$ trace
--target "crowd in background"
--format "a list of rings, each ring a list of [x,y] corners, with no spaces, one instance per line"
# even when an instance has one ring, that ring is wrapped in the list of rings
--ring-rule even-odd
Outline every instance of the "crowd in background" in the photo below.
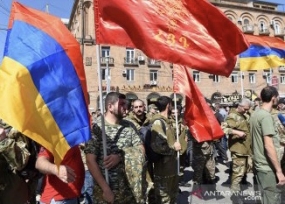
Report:
[[[0,179],[0,203],[64,203],[68,204],[83,203],[175,203],[180,190],[178,186],[191,187],[190,183],[185,180],[184,171],[186,167],[192,166],[193,172],[193,183],[192,190],[193,194],[203,200],[203,191],[217,191],[215,170],[217,161],[230,168],[228,180],[222,185],[229,185],[232,193],[231,197],[232,203],[243,203],[244,201],[240,193],[243,189],[256,184],[262,192],[262,203],[281,203],[281,190],[278,186],[284,186],[285,178],[283,174],[285,161],[284,157],[285,129],[279,117],[285,108],[285,100],[279,100],[278,91],[273,87],[265,87],[261,93],[260,98],[256,98],[253,102],[248,99],[244,98],[233,106],[223,106],[218,103],[213,104],[210,100],[206,99],[224,133],[219,140],[199,142],[194,138],[185,123],[183,117],[183,107],[173,103],[172,99],[166,96],[159,97],[155,103],[146,105],[144,101],[139,99],[131,101],[127,100],[125,95],[115,92],[110,92],[105,99],[104,116],[99,109],[92,114],[92,139],[86,143],[71,148],[63,160],[60,166],[55,165],[53,155],[46,149],[39,146],[3,121],[0,128],[0,163],[2,175]],[[246,175],[250,172],[254,174],[254,180],[249,182]]]

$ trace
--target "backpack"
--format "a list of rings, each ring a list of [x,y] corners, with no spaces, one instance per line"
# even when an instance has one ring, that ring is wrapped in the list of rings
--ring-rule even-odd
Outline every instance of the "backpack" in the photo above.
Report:
[[[35,166],[40,147],[36,142],[31,139],[26,137],[26,141],[28,142],[28,146],[27,149],[30,154],[28,161],[25,167],[22,169],[18,171],[16,171],[19,176],[25,180],[35,179],[36,181],[41,175],[41,173],[37,170]]]
[[[142,126],[139,131],[139,134],[144,144],[146,154],[148,161],[152,163],[155,162],[159,161],[163,156],[163,155],[157,153],[153,151],[153,150],[151,147],[151,132],[152,124],[154,123],[150,123],[150,124],[146,126]],[[166,127],[164,122],[163,119],[157,119],[155,120],[160,120],[164,133],[166,133]]]

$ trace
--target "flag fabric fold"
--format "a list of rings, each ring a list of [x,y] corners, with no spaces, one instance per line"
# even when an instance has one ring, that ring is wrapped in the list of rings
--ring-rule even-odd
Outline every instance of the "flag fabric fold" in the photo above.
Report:
[[[94,0],[96,44],[108,44],[136,48],[141,50],[150,58],[167,61],[176,64],[185,65],[198,70],[209,73],[229,76],[236,64],[236,56],[243,51],[247,49],[248,45],[242,32],[220,11],[214,6],[206,0],[152,0],[146,1],[98,0]]]
[[[253,70],[261,70],[266,69],[275,68],[279,66],[285,66],[285,42],[279,38],[266,36],[260,36],[246,35],[246,40],[250,43],[250,47],[239,55],[240,59],[240,68],[242,71]]]
[[[184,117],[186,123],[193,137],[199,142],[210,141],[221,138],[224,134],[212,110],[206,102],[204,97],[196,85],[191,76],[191,70],[186,68],[187,67],[175,65],[173,68],[174,81],[174,85],[173,85],[175,93],[183,93],[186,99]]]
[[[22,5],[19,3],[13,2],[8,28],[3,60],[0,69],[0,102],[1,100],[0,118],[27,136],[39,143],[53,153],[56,164],[59,164],[68,150],[74,146],[89,140],[90,136],[90,125],[89,114],[87,104],[87,90],[86,81],[82,58],[79,44],[71,34],[61,20],[46,13]]]

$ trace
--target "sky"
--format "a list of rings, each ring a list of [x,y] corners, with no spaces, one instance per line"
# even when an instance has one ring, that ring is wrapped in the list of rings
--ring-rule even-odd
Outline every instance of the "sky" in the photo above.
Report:
[[[32,8],[43,11],[47,11],[51,14],[56,16],[60,18],[69,18],[70,16],[74,0],[18,0],[18,2],[26,6],[32,7]],[[12,4],[12,0],[0,0],[0,62],[2,61],[3,53],[6,37],[6,33],[7,33],[5,29],[7,29],[8,21],[10,13],[11,6]]]
[[[43,11],[47,11],[51,14],[61,18],[69,18],[72,8],[74,0],[19,0],[17,1],[27,6]],[[12,1],[13,0],[0,0],[0,63],[2,60],[4,47],[5,43],[6,35],[6,30],[8,22],[10,12]],[[279,8],[280,11],[284,11],[285,13],[285,1],[283,0],[264,0],[270,2],[278,3],[282,4]]]

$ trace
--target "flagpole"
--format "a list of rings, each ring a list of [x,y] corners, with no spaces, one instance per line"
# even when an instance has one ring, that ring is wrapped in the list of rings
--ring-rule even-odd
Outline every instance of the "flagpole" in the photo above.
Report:
[[[106,138],[105,127],[104,112],[103,101],[102,84],[102,79],[100,61],[100,45],[96,45],[97,59],[97,73],[98,77],[99,95],[100,101],[101,119],[101,126],[103,147],[103,153],[104,159],[107,155],[107,149]],[[105,178],[107,183],[109,184],[109,179],[108,170],[109,169],[105,168]]]
[[[175,117],[176,133],[176,141],[179,142],[178,125],[178,117],[177,102],[177,97],[175,92],[174,95],[174,101]],[[177,174],[179,177],[180,171],[180,151],[177,151]]]

